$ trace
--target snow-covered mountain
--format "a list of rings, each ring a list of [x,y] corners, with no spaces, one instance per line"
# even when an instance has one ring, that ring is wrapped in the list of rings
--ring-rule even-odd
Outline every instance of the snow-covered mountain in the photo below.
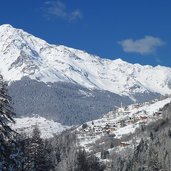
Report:
[[[138,64],[131,64],[119,59],[113,60],[103,59],[93,55],[91,55],[83,51],[74,49],[59,45],[52,45],[23,31],[23,30],[13,28],[11,25],[2,25],[0,28],[0,71],[6,80],[11,81],[20,80],[22,77],[27,76],[32,79],[45,82],[60,82],[58,81],[76,83],[89,89],[106,90],[116,94],[130,96],[135,93],[143,93],[147,91],[158,93],[163,95],[167,94],[171,94],[171,69],[166,67],[156,66],[158,67],[146,66],[142,66]]]
[[[36,116],[28,117],[15,118],[15,123],[10,123],[10,126],[11,128],[19,133],[23,133],[30,137],[32,136],[32,132],[36,125],[40,130],[42,139],[43,138],[50,138],[54,136],[55,134],[59,134],[63,131],[70,128],[71,127],[61,125],[60,123],[55,122],[52,120],[48,120],[45,118],[38,116],[34,115]]]
[[[11,25],[6,24],[0,26],[0,72],[3,76],[5,80],[9,82],[9,92],[13,99],[15,112],[21,116],[31,116],[35,113],[48,119],[52,119],[63,124],[67,124],[70,125],[82,123],[86,121],[96,119],[103,114],[113,109],[115,105],[119,105],[121,102],[125,105],[135,102],[141,102],[153,99],[162,95],[171,94],[171,68],[159,66],[155,67],[149,66],[144,66],[137,64],[131,64],[120,59],[113,60],[105,59],[87,53],[87,52],[60,45],[53,45],[49,44],[45,41],[31,35],[20,29],[13,28]]]

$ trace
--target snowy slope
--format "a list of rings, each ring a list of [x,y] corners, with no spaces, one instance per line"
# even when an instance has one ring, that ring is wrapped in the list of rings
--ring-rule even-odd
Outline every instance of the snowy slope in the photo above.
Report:
[[[118,108],[116,111],[112,111],[106,114],[100,119],[95,120],[88,122],[87,121],[87,126],[88,127],[84,128],[81,126],[77,128],[76,132],[78,139],[78,145],[84,147],[87,151],[91,151],[93,146],[97,145],[97,141],[98,141],[103,137],[108,136],[108,137],[112,136],[116,139],[122,140],[122,137],[125,136],[129,135],[135,132],[137,128],[141,128],[142,125],[147,125],[152,122],[161,119],[163,116],[161,111],[159,110],[161,109],[167,104],[171,102],[171,98],[165,98],[167,99],[159,100],[160,101],[156,100],[150,102],[146,102],[141,104],[134,104],[127,106]]]
[[[27,76],[33,79],[47,83],[48,82],[57,82],[59,81],[75,83],[79,84],[89,89],[94,89],[107,90],[116,94],[128,96],[137,93],[143,93],[149,91],[159,93],[163,95],[167,94],[171,94],[171,69],[166,67],[156,66],[158,67],[144,66],[136,64],[130,64],[120,59],[114,60],[103,59],[93,55],[91,55],[83,51],[74,49],[59,45],[52,45],[23,31],[23,30],[13,28],[11,25],[2,25],[0,28],[0,71],[6,80],[11,81],[20,80],[23,76]]]
[[[19,133],[24,133],[29,136],[33,135],[32,134],[32,132],[35,126],[39,126],[38,127],[40,130],[42,139],[43,138],[49,138],[53,137],[54,134],[58,134],[65,130],[71,128],[68,126],[64,126],[59,123],[55,122],[52,120],[48,120],[42,117],[38,116],[32,116],[34,117],[29,117],[15,118],[15,124],[11,123],[10,124],[11,128]]]

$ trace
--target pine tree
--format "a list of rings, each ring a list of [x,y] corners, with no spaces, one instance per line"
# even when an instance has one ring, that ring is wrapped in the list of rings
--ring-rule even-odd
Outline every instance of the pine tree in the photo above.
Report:
[[[92,155],[91,156],[87,156],[87,154],[85,150],[80,149],[77,154],[76,163],[76,169],[75,167],[74,171],[103,171],[104,169],[104,167],[97,157]]]
[[[7,84],[3,81],[3,77],[1,75],[0,77],[0,170],[19,170],[19,166],[20,164],[18,159],[20,156],[20,147],[18,147],[16,142],[14,140],[14,136],[16,135],[8,125],[9,122],[14,122],[13,118],[15,115],[11,106],[11,98],[8,94],[7,88]]]
[[[48,155],[47,149],[45,147],[45,143],[40,136],[40,131],[38,127],[36,125],[34,129],[33,128],[33,133],[32,137],[27,140],[27,143],[26,148],[25,146],[27,152],[25,153],[27,158],[24,166],[25,170],[30,171],[46,171],[50,170],[51,166],[51,162]]]
[[[1,75],[0,77],[0,129],[1,133],[0,131],[1,136],[6,137],[4,138],[9,137],[9,136],[12,132],[11,128],[7,125],[10,122],[14,122],[13,118],[15,115],[14,111],[13,113],[13,108],[11,106],[11,98],[8,94],[7,88],[7,84],[3,81],[3,77]]]

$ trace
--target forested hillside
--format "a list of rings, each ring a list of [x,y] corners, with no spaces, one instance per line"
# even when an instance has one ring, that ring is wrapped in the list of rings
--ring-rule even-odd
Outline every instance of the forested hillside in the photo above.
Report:
[[[30,137],[24,133],[19,134],[11,129],[8,125],[9,122],[14,122],[14,118],[15,114],[11,106],[11,100],[7,90],[7,84],[3,81],[3,77],[0,77],[0,102],[1,106],[0,111],[0,125],[1,129],[0,152],[0,169],[3,171],[13,170],[12,171],[62,171],[100,171],[107,170],[116,171],[137,171],[141,170],[154,171],[163,169],[164,170],[169,170],[170,166],[171,142],[170,144],[171,134],[170,126],[171,122],[171,103],[167,104],[170,100],[170,98],[163,97],[163,99],[149,102],[150,103],[136,104],[119,108],[114,112],[110,112],[104,116],[101,120],[93,121],[84,124],[80,127],[75,127],[60,134],[48,139],[42,139],[38,125],[35,125]],[[90,128],[89,124],[92,124],[93,130],[98,129],[89,142],[91,142],[90,146],[85,145],[87,135],[86,130]],[[130,127],[126,124],[133,124],[131,129],[135,128],[130,135],[129,131]],[[119,130],[118,128],[127,130],[123,136]],[[117,122],[120,126],[115,125],[114,129],[110,128],[111,123],[116,124]],[[104,124],[104,129],[102,135],[100,129]],[[116,133],[112,135],[111,129]],[[81,139],[80,135],[85,135]],[[97,127],[98,123],[102,125]],[[141,116],[144,112],[145,116]],[[85,134],[81,132],[85,130]],[[135,125],[139,123],[138,127]],[[95,143],[93,146],[93,140]],[[162,107],[165,103],[166,105]]]

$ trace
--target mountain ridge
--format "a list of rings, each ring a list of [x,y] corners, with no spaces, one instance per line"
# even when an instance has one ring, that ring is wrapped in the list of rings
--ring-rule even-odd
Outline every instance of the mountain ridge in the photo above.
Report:
[[[171,68],[159,66],[154,67],[147,65],[143,66],[139,64],[131,64],[126,62],[119,58],[115,60],[105,59],[89,54],[86,52],[61,45],[53,45],[49,44],[45,41],[25,32],[20,29],[16,29],[6,23],[5,25],[0,26],[0,63],[4,63],[0,68],[2,74],[7,81],[13,81],[20,80],[22,77],[27,76],[38,81],[42,81],[46,83],[51,82],[60,82],[58,81],[75,83],[87,88],[90,89],[106,90],[121,95],[132,96],[132,94],[148,92],[155,92],[163,95],[167,94],[171,94]]]
[[[12,98],[14,103],[14,109],[18,116],[32,116],[32,114],[36,114],[47,119],[53,120],[65,125],[75,125],[83,123],[87,121],[96,119],[100,117],[105,113],[109,112],[116,106],[120,105],[121,101],[125,105],[137,102],[142,102],[155,99],[162,95],[171,94],[171,68],[164,67],[160,66],[154,67],[148,65],[144,66],[137,64],[131,64],[120,59],[113,60],[101,58],[97,56],[89,54],[84,51],[71,48],[61,45],[52,45],[47,43],[47,42],[19,29],[14,28],[10,25],[1,25],[0,30],[0,72],[9,84],[9,94]]]

